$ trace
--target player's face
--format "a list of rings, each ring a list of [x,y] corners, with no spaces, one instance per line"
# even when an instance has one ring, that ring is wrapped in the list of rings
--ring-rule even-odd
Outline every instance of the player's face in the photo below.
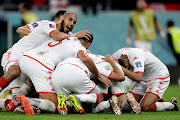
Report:
[[[121,55],[120,58],[121,59],[124,61],[126,68],[127,69],[131,68],[130,67],[129,63],[129,59],[128,59],[127,55]]]
[[[147,5],[145,0],[137,0],[137,1],[136,5],[137,9],[141,10],[145,9]]]
[[[70,30],[71,32],[74,27],[77,21],[77,19],[76,15],[72,13],[73,14],[70,14],[66,17],[64,19],[62,27],[63,27],[63,31],[66,33],[68,33]]]

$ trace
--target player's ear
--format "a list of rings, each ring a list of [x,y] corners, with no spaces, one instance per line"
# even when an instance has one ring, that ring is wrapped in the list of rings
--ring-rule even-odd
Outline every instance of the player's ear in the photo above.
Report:
[[[62,14],[60,17],[60,18],[61,23],[64,19],[64,16]]]
[[[87,49],[90,47],[91,43],[92,42],[88,42],[87,45]]]

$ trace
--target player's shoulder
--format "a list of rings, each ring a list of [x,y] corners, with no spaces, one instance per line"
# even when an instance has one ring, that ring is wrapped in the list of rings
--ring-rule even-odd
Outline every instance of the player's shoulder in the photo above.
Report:
[[[130,12],[130,16],[132,16],[136,15],[137,11],[138,10],[133,10]]]
[[[42,22],[42,24],[51,24],[55,25],[55,22],[54,21],[44,20],[40,22]]]
[[[154,11],[151,9],[146,9],[145,11],[147,12],[145,13],[154,14]]]
[[[79,41],[80,40],[76,37],[69,37],[65,40],[75,41]]]

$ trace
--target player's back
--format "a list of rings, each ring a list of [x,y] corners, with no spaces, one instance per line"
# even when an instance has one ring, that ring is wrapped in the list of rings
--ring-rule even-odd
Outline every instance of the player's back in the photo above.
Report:
[[[108,77],[107,75],[109,75],[113,70],[113,68],[110,63],[102,59],[103,58],[105,57],[101,55],[89,54],[88,54],[91,59],[92,59],[96,66],[99,72],[105,76]],[[117,62],[116,64],[122,72],[123,72],[121,67]],[[92,74],[91,78],[94,78],[96,76]]]
[[[120,55],[123,54],[127,55],[131,66],[133,66],[135,68],[139,68],[143,65],[144,67],[142,72],[144,72],[143,76],[143,80],[150,80],[154,78],[160,77],[164,77],[167,75],[163,73],[169,73],[167,67],[154,55],[150,52],[146,50],[138,48],[123,48],[117,51],[117,52],[113,54],[114,57],[119,59]],[[138,62],[139,63],[141,62],[141,66],[140,63],[138,66]],[[136,72],[135,70],[134,72]]]
[[[44,43],[40,46],[34,49],[29,51],[30,52],[25,53],[25,55],[28,55],[36,59],[44,64],[48,67],[52,69],[60,62],[64,60],[69,57],[77,57],[77,54],[79,50],[83,50],[86,51],[86,50],[81,44],[79,40],[75,37],[70,37],[70,38],[60,41],[55,41],[54,39],[50,39],[50,40]]]
[[[71,65],[76,66],[86,72],[88,76],[91,76],[92,73],[90,71],[84,63],[78,58],[72,57],[70,57],[61,62],[57,65],[56,69],[58,69],[59,66],[66,65]]]
[[[36,27],[29,35],[24,37],[15,44],[12,48],[13,49],[12,52],[16,54],[21,58],[24,53],[32,49],[37,47],[48,40],[52,38],[49,35],[49,33],[55,30],[56,30],[56,24],[53,22],[45,20],[46,21],[42,21],[39,23],[33,23],[34,27]]]

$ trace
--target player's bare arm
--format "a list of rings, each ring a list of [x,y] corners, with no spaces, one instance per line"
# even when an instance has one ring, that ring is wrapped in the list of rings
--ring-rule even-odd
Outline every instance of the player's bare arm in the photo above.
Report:
[[[161,26],[157,20],[155,20],[155,25],[157,29],[160,34],[161,38],[166,39],[166,35]]]
[[[81,60],[88,68],[91,72],[95,74],[98,79],[109,87],[109,86],[113,86],[113,84],[109,79],[104,76],[100,74],[95,65],[91,58],[85,53],[87,52],[85,52],[81,50],[81,51],[78,52],[78,56]]]
[[[27,26],[27,25],[19,27],[18,28],[16,31],[19,35],[25,36],[31,33],[31,32]]]
[[[131,46],[131,37],[132,25],[133,24],[129,23],[128,28],[127,34],[128,33],[127,35],[126,46],[129,47]]]
[[[112,55],[107,55],[109,54],[105,55],[105,60],[109,62],[113,68],[114,71],[112,73],[109,77],[109,79],[118,81],[122,81],[125,80],[125,77],[122,72],[117,65],[111,56]]]
[[[84,37],[89,40],[89,38],[91,38],[90,34],[92,34],[87,30],[83,30],[75,34],[67,34],[63,32],[55,31],[54,30],[51,34],[50,32],[50,36],[55,40],[58,41],[66,39],[69,37],[73,37],[82,38]]]
[[[143,74],[144,73],[138,72],[136,73],[129,70],[123,67],[122,68],[123,72],[124,70],[125,75],[126,75],[133,80],[139,83],[141,80],[142,82]]]

